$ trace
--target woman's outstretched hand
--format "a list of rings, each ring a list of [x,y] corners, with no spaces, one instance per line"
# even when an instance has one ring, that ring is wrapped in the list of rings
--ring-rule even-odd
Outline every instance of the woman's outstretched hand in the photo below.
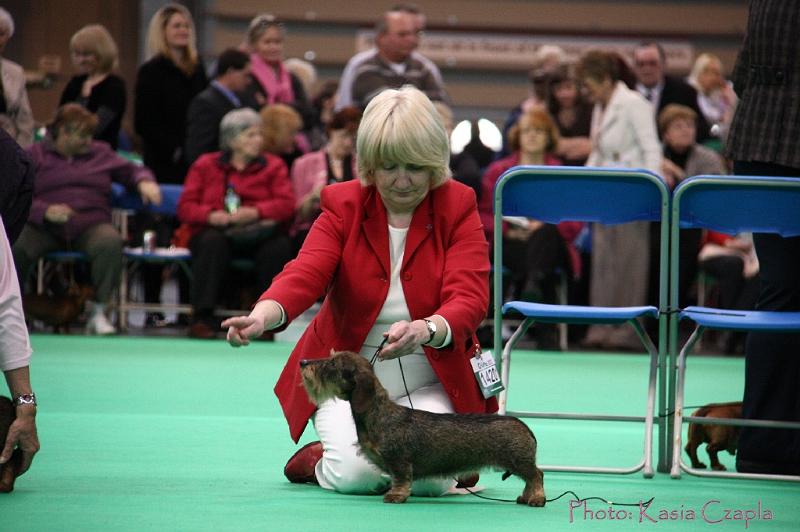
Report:
[[[227,328],[227,340],[232,347],[239,347],[249,345],[251,339],[259,336],[264,332],[265,328],[263,319],[256,317],[252,315],[233,317],[225,320],[221,323],[222,328]]]

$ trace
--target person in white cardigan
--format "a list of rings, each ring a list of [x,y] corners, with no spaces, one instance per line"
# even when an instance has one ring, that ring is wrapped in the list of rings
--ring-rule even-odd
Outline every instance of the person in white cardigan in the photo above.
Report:
[[[6,44],[14,32],[14,20],[8,12],[0,6],[0,101],[0,127],[6,130],[15,141],[23,147],[28,147],[33,141],[34,120],[30,106],[26,89],[26,78],[24,70],[21,66],[2,57]]]
[[[6,441],[0,441],[0,464],[4,464],[10,460],[14,449],[18,447],[22,452],[22,460],[16,476],[23,474],[30,466],[34,456],[39,449],[39,444],[35,420],[37,411],[36,400],[31,388],[29,373],[29,364],[31,353],[29,337],[24,317],[19,286],[12,256],[10,244],[1,217],[0,220],[0,368],[3,372],[16,409],[16,418],[9,429]]]
[[[615,53],[595,50],[587,52],[581,59],[578,66],[578,75],[594,103],[591,132],[592,149],[586,166],[646,169],[659,175],[662,156],[651,105],[645,98],[620,81],[619,58]],[[613,226],[594,224],[592,242],[592,268],[590,286],[590,303],[596,306],[637,306],[647,304],[650,238],[648,222],[632,222]],[[641,349],[641,344],[632,328],[626,325],[613,326],[591,326],[584,342],[589,346],[610,349]]]

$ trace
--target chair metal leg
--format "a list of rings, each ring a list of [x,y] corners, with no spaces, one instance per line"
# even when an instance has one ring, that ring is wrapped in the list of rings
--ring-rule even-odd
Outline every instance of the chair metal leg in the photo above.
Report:
[[[562,270],[559,271],[559,280],[558,297],[560,305],[568,305],[568,275]],[[558,324],[559,346],[560,350],[563,352],[568,350],[568,324],[564,322]]]
[[[44,259],[39,257],[37,264],[37,282],[36,293],[41,295],[44,291]],[[20,288],[24,291],[24,286]]]
[[[505,415],[507,408],[507,397],[509,386],[509,377],[510,355],[511,351],[519,340],[534,322],[529,318],[522,321],[503,348],[501,360],[501,381],[504,387],[498,398],[499,407],[498,412],[501,415]]]
[[[655,413],[657,381],[659,356],[658,349],[644,330],[638,320],[633,320],[631,323],[640,339],[647,349],[650,356],[650,362],[648,382],[648,392],[645,419],[644,454],[644,462],[643,473],[646,478],[651,478],[654,474],[652,463],[653,435],[653,430]]]
[[[704,331],[704,327],[698,326],[692,334],[680,352],[678,359],[677,376],[675,392],[673,436],[672,463],[670,474],[672,478],[680,478],[681,474],[681,459],[683,412],[686,360],[686,356],[698,341],[701,337]]]

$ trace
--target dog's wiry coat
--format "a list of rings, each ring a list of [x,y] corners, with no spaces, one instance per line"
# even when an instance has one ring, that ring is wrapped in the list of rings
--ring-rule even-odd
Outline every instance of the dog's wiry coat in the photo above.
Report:
[[[544,506],[543,473],[536,466],[535,459],[537,444],[532,431],[518,419],[511,416],[439,414],[402,407],[392,402],[366,359],[356,353],[339,352],[326,359],[301,362],[303,382],[311,400],[317,404],[332,397],[349,401],[357,429],[358,441],[364,455],[378,467],[391,475],[393,484],[384,497],[385,502],[403,502],[408,498],[412,481],[420,478],[449,476],[493,466],[506,470],[504,477],[515,475],[525,480],[525,488],[516,502],[532,506]]]

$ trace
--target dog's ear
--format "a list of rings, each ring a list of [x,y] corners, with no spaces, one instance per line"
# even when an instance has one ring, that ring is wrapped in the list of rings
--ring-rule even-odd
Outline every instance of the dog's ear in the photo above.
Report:
[[[354,413],[362,413],[367,411],[370,407],[374,399],[375,393],[375,376],[361,371],[356,371],[353,377],[354,386],[350,398],[351,407]]]

